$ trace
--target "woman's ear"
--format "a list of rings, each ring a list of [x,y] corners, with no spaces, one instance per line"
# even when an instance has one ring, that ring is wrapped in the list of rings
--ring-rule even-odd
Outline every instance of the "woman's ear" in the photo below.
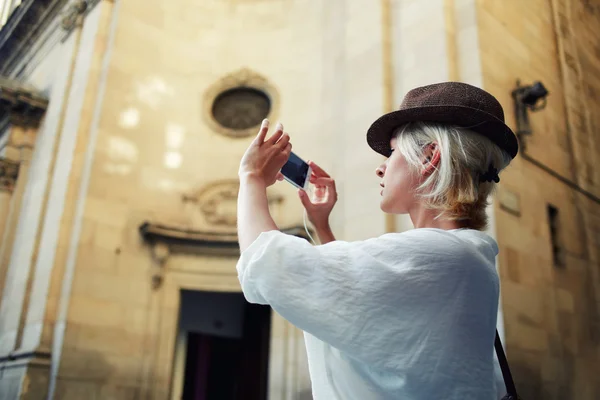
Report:
[[[426,146],[422,157],[422,161],[423,165],[422,174],[426,176],[434,172],[438,167],[440,160],[440,155],[439,146],[435,142]]]

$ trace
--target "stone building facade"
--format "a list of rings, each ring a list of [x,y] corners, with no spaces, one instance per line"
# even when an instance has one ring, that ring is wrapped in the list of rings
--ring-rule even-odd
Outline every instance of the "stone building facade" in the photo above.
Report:
[[[301,332],[267,308],[248,306],[239,292],[236,270],[235,205],[238,161],[264,115],[284,123],[300,156],[317,161],[337,179],[340,200],[332,216],[334,233],[342,240],[358,240],[412,227],[407,218],[386,216],[379,211],[378,182],[373,170],[383,160],[366,146],[364,132],[376,117],[395,108],[410,87],[453,79],[483,87],[499,97],[511,127],[519,129],[512,92],[518,86],[541,81],[550,92],[544,109],[527,112],[530,130],[520,136],[523,151],[504,175],[491,209],[490,233],[501,245],[498,266],[502,282],[502,304],[498,324],[523,398],[594,399],[600,395],[594,372],[600,370],[600,243],[600,171],[593,162],[600,154],[600,118],[593,112],[600,107],[600,4],[584,0],[428,0],[311,0],[87,0],[3,0],[0,8],[0,399],[191,399],[210,376],[201,372],[209,366],[231,380],[212,377],[212,396],[229,387],[244,399],[310,399],[310,387]],[[301,206],[290,184],[276,184],[268,194],[277,224],[291,234],[304,236]]]
[[[597,1],[553,0],[549,1],[478,2],[479,33],[484,87],[495,93],[508,111],[508,120],[514,124],[515,119],[510,91],[504,89],[518,77],[524,83],[540,80],[550,91],[545,109],[530,113],[531,133],[521,137],[522,154],[504,175],[495,212],[497,237],[500,245],[500,264],[506,341],[517,379],[524,390],[524,398],[554,398],[591,399],[600,397],[600,386],[595,376],[600,367],[600,169],[595,162],[600,150],[600,116],[595,111],[600,105],[600,5]]]

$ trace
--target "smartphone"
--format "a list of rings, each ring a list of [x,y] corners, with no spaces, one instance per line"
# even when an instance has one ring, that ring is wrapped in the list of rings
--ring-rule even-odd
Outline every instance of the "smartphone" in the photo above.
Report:
[[[294,153],[292,151],[288,160],[284,166],[282,167],[281,172],[285,179],[293,185],[300,189],[306,190],[308,187],[312,171],[309,165],[303,160]]]

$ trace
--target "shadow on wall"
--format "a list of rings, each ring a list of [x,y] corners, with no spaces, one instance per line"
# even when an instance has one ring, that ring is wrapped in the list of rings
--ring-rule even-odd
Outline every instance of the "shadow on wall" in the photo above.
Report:
[[[519,357],[513,350],[512,354],[511,369],[519,395],[524,399],[570,399],[573,392],[571,385],[567,382],[573,382],[572,369],[568,367],[569,362],[553,361],[560,364],[542,366],[536,363],[532,364],[532,360],[539,360],[539,355],[530,355],[531,352],[523,351]],[[556,376],[554,380],[550,381],[546,381],[542,380],[542,368],[551,368],[564,373],[562,377]],[[560,373],[555,374],[560,376]]]
[[[142,377],[141,360],[132,357],[128,359],[124,357],[116,356],[114,365],[98,352],[85,350],[72,349],[63,352],[63,357],[60,368],[61,372],[56,383],[55,399],[66,400],[98,399],[109,399],[120,400],[142,398]]]
[[[309,390],[305,391],[298,393],[297,398],[297,400],[313,400],[312,391],[313,390]]]

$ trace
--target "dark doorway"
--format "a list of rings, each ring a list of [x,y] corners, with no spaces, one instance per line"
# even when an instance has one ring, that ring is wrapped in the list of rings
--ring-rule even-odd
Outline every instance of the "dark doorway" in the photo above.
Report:
[[[242,337],[230,337],[222,336],[217,333],[189,332],[187,336],[187,346],[184,381],[182,400],[267,400],[268,369],[271,311],[270,307],[251,304],[244,301],[241,325]]]

